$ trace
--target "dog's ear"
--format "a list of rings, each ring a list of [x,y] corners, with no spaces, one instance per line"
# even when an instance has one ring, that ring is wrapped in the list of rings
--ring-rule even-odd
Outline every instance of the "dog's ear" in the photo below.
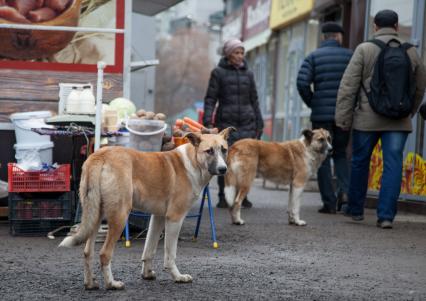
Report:
[[[227,127],[226,129],[222,130],[219,134],[223,136],[225,140],[227,140],[232,132],[236,131],[236,128],[232,127]]]
[[[190,141],[190,143],[196,147],[200,144],[201,140],[201,133],[197,132],[190,132],[183,136],[186,138]]]
[[[302,134],[308,142],[309,144],[312,140],[313,134],[313,131],[309,129],[304,129],[302,132]]]

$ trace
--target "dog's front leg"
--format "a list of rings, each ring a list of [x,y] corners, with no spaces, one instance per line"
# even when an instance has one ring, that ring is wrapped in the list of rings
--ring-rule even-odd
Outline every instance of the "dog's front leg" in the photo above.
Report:
[[[142,256],[143,267],[142,268],[142,275],[143,279],[150,280],[154,280],[156,277],[155,273],[152,268],[152,263],[158,244],[160,237],[165,225],[165,219],[163,216],[159,216],[151,215],[150,222],[148,232],[144,249]]]
[[[192,282],[192,276],[185,274],[181,274],[178,269],[175,262],[176,258],[177,244],[180,231],[184,218],[183,216],[179,221],[175,222],[167,218],[165,228],[165,234],[164,267],[165,269],[170,272],[175,282],[179,282],[183,283]]]
[[[301,197],[304,189],[303,185],[302,187],[295,187],[292,185],[290,189],[289,198],[288,210],[289,218],[289,222],[290,224],[294,224],[300,226],[305,226],[306,222],[300,219],[300,207]]]

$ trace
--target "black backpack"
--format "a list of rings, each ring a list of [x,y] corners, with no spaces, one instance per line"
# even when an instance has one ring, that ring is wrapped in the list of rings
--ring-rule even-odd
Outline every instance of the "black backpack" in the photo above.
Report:
[[[406,51],[414,45],[407,43],[401,44],[397,39],[391,39],[387,44],[377,38],[369,41],[382,49],[375,63],[373,74],[370,84],[370,90],[369,94],[362,83],[362,88],[367,96],[370,105],[374,112],[389,118],[396,119],[400,119],[409,116],[413,109],[415,97],[415,80],[410,59]],[[394,42],[400,45],[393,47],[389,45]]]

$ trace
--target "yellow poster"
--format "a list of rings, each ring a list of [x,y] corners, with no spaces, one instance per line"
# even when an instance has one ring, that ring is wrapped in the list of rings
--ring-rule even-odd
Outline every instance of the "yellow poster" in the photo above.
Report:
[[[271,8],[270,23],[270,29],[276,29],[282,27],[303,17],[310,13],[313,8],[314,0],[272,0]]]
[[[419,155],[410,151],[404,159],[403,166],[401,188],[401,193],[417,195],[426,195],[426,161]],[[370,168],[368,185],[368,189],[373,190],[379,190],[383,169],[383,163],[381,147],[380,143],[378,143],[373,152],[370,163]]]

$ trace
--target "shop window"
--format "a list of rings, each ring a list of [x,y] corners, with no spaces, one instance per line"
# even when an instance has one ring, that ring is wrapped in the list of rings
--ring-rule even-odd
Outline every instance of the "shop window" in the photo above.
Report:
[[[394,10],[398,14],[399,18],[399,35],[403,40],[407,41],[411,40],[413,20],[413,14],[414,0],[370,0],[370,9],[367,27],[368,27],[368,38],[372,38],[374,31],[374,27],[373,25],[374,17],[379,10],[390,9]]]

